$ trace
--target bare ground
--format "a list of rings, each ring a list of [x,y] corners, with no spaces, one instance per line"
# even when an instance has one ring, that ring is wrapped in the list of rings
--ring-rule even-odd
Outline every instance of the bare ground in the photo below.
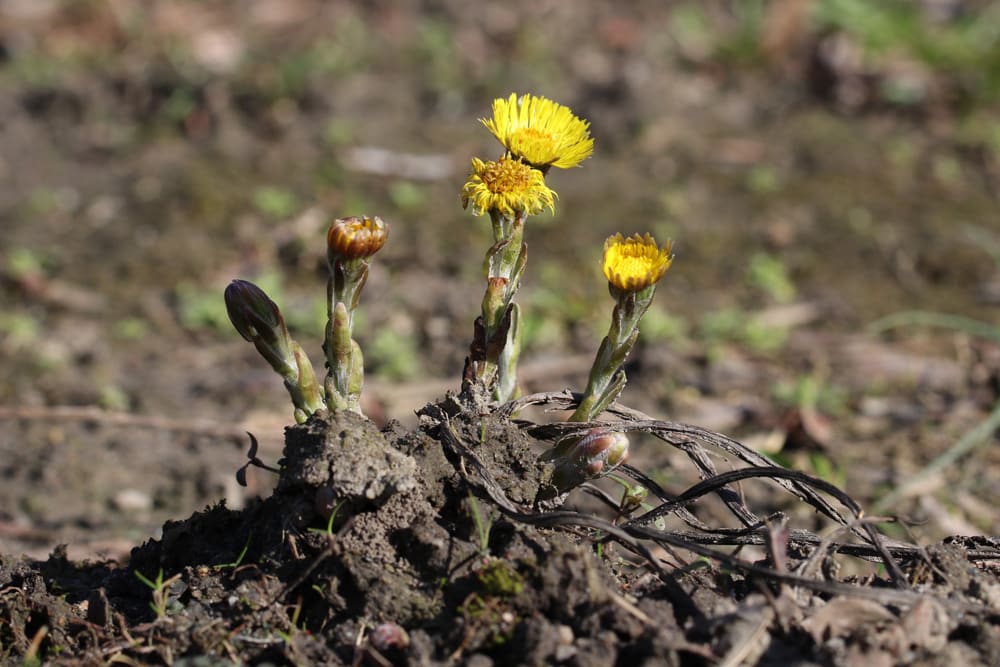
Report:
[[[871,92],[914,65],[858,70],[848,60],[815,63],[826,35],[805,30],[750,68],[712,57],[670,6],[644,2],[619,10],[534,3],[476,13],[455,2],[399,8],[291,1],[254,3],[245,13],[229,3],[10,3],[1,10],[0,239],[0,360],[0,656],[62,664],[206,662],[564,664],[717,664],[998,664],[997,557],[1000,488],[994,424],[965,455],[910,484],[917,471],[989,420],[1000,392],[1000,352],[994,337],[911,323],[880,334],[865,327],[878,318],[913,309],[946,312],[997,324],[996,154],[983,133],[991,115],[963,109],[960,84],[926,71],[926,99],[901,109]],[[858,520],[845,506],[831,516],[774,482],[725,478],[686,507],[710,530],[740,531],[751,518],[731,504],[734,490],[752,516],[773,519],[698,556],[708,539],[675,512],[664,525],[629,526],[606,502],[578,493],[559,518],[540,518],[531,507],[547,433],[441,396],[455,388],[481,290],[478,263],[487,232],[456,203],[468,159],[495,151],[474,120],[507,90],[532,90],[567,103],[593,122],[598,152],[582,169],[552,175],[559,211],[528,231],[531,259],[520,301],[536,317],[521,376],[528,392],[581,387],[608,314],[595,262],[604,236],[646,230],[675,239],[678,254],[630,365],[625,402],[672,423],[695,423],[717,474],[750,464],[711,438],[723,431],[812,479],[834,483],[871,514],[893,489],[902,493],[875,512],[902,518],[879,526],[899,572],[867,541],[835,528]],[[360,337],[370,361],[365,409],[379,427],[365,426],[356,446],[413,459],[413,477],[376,503],[352,506],[329,525],[315,507],[319,482],[290,482],[251,466],[246,489],[235,482],[253,432],[263,461],[300,460],[280,384],[225,323],[220,291],[233,276],[275,281],[299,339],[317,348],[315,302],[323,297],[322,235],[330,216],[364,211],[381,214],[394,229],[366,291]],[[668,501],[709,477],[672,438],[635,435],[633,464]],[[723,35],[735,20],[721,2],[707,15]],[[441,409],[454,420],[456,439],[442,435]],[[544,424],[561,415],[529,411],[519,416]],[[401,152],[421,155],[408,172]],[[833,556],[840,541],[863,545]]]

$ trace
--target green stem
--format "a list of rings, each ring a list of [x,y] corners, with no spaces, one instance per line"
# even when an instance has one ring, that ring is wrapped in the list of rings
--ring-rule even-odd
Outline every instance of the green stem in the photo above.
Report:
[[[655,284],[637,292],[626,292],[611,288],[617,302],[613,311],[608,334],[603,340],[593,363],[585,392],[577,408],[568,420],[582,422],[592,421],[616,398],[624,386],[625,376],[620,370],[637,339],[639,322],[651,304],[655,289]]]
[[[482,304],[482,315],[486,357],[477,367],[477,376],[492,389],[494,398],[501,401],[509,399],[516,390],[516,367],[519,354],[519,331],[518,314],[512,310],[514,296],[517,292],[527,259],[527,245],[523,242],[524,224],[527,216],[521,211],[512,216],[505,216],[495,210],[490,210],[494,243],[488,251],[484,262],[487,284]],[[504,332],[505,319],[510,316],[509,328]]]
[[[330,265],[331,274],[328,283],[328,320],[324,345],[327,361],[327,374],[325,382],[326,401],[330,410],[350,410],[360,414],[360,395],[363,378],[363,360],[358,344],[352,339],[354,314],[359,302],[361,292],[367,280],[369,263],[369,258],[346,260],[339,258]]]
[[[521,341],[520,310],[517,304],[510,304],[510,325],[508,329],[506,342],[498,361],[498,368],[497,385],[494,391],[494,397],[497,401],[504,402],[514,398],[517,391],[516,369],[521,349]]]

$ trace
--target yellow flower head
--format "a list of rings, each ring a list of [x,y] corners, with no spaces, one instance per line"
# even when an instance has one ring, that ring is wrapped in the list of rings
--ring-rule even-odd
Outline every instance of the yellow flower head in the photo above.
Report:
[[[479,215],[491,210],[496,210],[506,216],[512,216],[518,211],[532,216],[547,207],[554,212],[554,201],[557,195],[545,185],[543,174],[522,161],[507,155],[497,161],[485,162],[474,157],[472,161],[472,173],[462,192],[463,207],[468,207],[471,203],[474,214]]]
[[[589,133],[589,122],[576,117],[570,109],[543,97],[524,95],[519,99],[512,93],[508,99],[499,98],[493,101],[493,119],[479,119],[512,154],[539,168],[553,167],[566,168],[577,166],[593,152],[593,139]]]
[[[672,245],[669,240],[660,248],[649,233],[641,237],[637,234],[630,238],[625,238],[619,233],[605,240],[603,266],[604,275],[613,287],[626,292],[637,292],[658,282],[669,268],[673,258],[671,254]]]

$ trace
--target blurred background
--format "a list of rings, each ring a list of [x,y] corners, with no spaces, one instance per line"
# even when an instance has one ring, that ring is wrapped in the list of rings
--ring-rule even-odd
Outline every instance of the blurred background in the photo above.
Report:
[[[232,278],[252,279],[268,291],[318,366],[325,318],[325,229],[333,217],[377,213],[391,225],[390,242],[376,258],[355,333],[367,355],[366,413],[414,425],[413,410],[457,387],[483,290],[481,259],[490,241],[488,221],[461,210],[459,194],[473,156],[495,160],[500,147],[480,124],[495,97],[528,92],[564,103],[592,124],[596,153],[581,167],[548,175],[559,196],[556,212],[529,220],[529,262],[519,298],[527,321],[521,372],[525,392],[582,388],[612,307],[598,264],[604,239],[613,233],[650,233],[675,242],[676,259],[644,324],[622,401],[664,419],[689,422],[734,435],[780,461],[842,485],[856,498],[902,516],[918,538],[1000,531],[1000,450],[996,446],[1000,384],[1000,99],[1000,3],[971,0],[807,0],[560,2],[555,0],[363,2],[304,0],[3,0],[0,11],[0,552],[42,554],[67,541],[72,555],[122,556],[160,525],[225,497],[232,507],[269,490],[273,478],[252,474],[248,491],[234,485],[252,431],[269,463],[277,459],[292,410],[279,380],[228,323],[221,292]],[[634,460],[672,489],[691,481],[672,453],[652,441],[634,444]],[[966,454],[926,468],[959,444]]]

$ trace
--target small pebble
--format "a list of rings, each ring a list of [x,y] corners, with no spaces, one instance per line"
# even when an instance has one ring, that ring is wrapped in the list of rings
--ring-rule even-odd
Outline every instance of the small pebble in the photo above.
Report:
[[[374,648],[379,651],[384,653],[394,650],[402,650],[407,648],[410,642],[409,637],[405,630],[395,623],[388,622],[377,625],[373,628],[369,636],[369,640]]]
[[[112,499],[112,503],[115,509],[124,512],[130,512],[134,513],[152,510],[153,503],[152,498],[146,493],[137,489],[123,489],[116,494]]]

